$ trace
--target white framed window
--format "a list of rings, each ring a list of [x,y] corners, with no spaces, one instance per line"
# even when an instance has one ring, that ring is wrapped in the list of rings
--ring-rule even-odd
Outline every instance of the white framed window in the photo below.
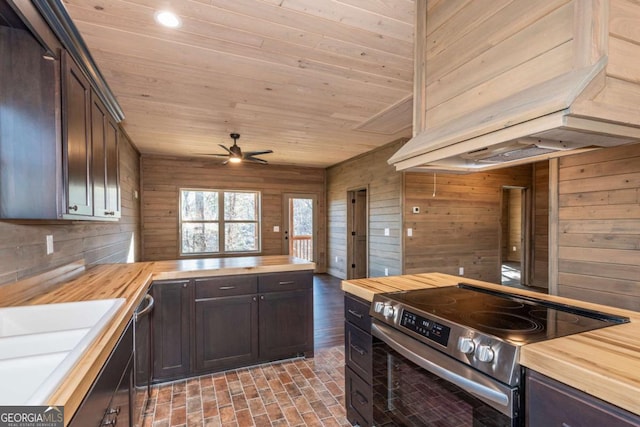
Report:
[[[260,192],[253,191],[220,190],[198,189],[180,189],[180,255],[189,255],[222,254],[231,253],[254,253],[260,251]]]

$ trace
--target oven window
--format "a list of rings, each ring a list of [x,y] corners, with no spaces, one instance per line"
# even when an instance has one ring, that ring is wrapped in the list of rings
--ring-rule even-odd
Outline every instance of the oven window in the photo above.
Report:
[[[374,426],[417,426],[460,427],[464,426],[483,427],[512,427],[518,425],[517,421],[510,418],[481,401],[457,386],[430,373],[399,354],[382,342],[377,342],[374,346],[373,387],[374,399]]]

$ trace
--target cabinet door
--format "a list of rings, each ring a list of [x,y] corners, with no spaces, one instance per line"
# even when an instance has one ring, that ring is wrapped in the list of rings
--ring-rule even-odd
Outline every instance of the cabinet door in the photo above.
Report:
[[[95,217],[112,218],[120,218],[120,195],[118,165],[118,129],[103,103],[92,90],[91,97],[91,135],[92,157],[93,213]]]
[[[90,170],[91,144],[90,131],[91,91],[89,82],[75,63],[68,55],[63,53],[63,66],[64,70],[63,87],[63,138],[66,197],[66,213],[76,215],[92,215],[92,186]]]
[[[191,305],[191,286],[189,280],[163,281],[153,283],[152,294],[156,304],[152,316],[153,346],[154,350],[153,373],[154,380],[165,380],[179,378],[189,373],[190,367],[189,352],[190,340],[189,333]]]
[[[91,99],[91,136],[92,160],[93,210],[93,216],[102,217],[108,215],[106,199],[106,149],[105,141],[106,137],[106,123],[107,113],[106,109],[98,97],[92,94]]]
[[[313,356],[313,299],[312,288],[292,291],[266,293],[260,294],[259,308],[260,316],[260,360],[273,360],[278,358],[297,355],[303,353],[308,356]]]
[[[205,371],[219,370],[251,364],[258,360],[258,304],[256,295],[243,295],[231,297],[199,299],[195,304],[195,364],[198,371]]]
[[[121,205],[119,175],[119,131],[116,122],[112,119],[110,115],[107,115],[105,138],[105,159],[106,163],[105,167],[106,173],[106,210],[111,218],[121,218]]]

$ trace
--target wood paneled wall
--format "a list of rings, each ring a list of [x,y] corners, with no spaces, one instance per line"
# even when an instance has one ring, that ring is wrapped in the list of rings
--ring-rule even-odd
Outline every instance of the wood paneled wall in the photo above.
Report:
[[[507,249],[504,259],[515,262],[520,262],[522,253],[522,213],[522,191],[513,189],[508,192],[509,199],[507,204],[507,199],[502,202],[508,205],[508,236]]]
[[[124,135],[120,140],[119,152],[120,160],[120,177],[122,200],[122,217],[119,222],[70,221],[34,222],[0,222],[0,284],[10,283],[80,260],[88,266],[105,263],[140,261],[140,200],[134,198],[134,191],[139,191],[139,154]],[[53,235],[54,245],[54,254],[46,255],[46,235]]]
[[[501,226],[503,186],[531,187],[532,181],[532,165],[525,165],[489,172],[464,175],[421,173],[405,173],[405,197],[404,220],[405,228],[412,228],[413,236],[404,238],[404,274],[430,272],[440,272],[457,275],[460,267],[464,267],[464,276],[496,283],[500,283]],[[414,214],[411,209],[415,206],[420,208],[420,213]]]
[[[403,174],[395,171],[393,167],[387,164],[387,160],[405,143],[407,139],[401,139],[361,156],[346,161],[327,169],[328,258],[328,271],[331,275],[341,278],[347,278],[347,232],[347,212],[348,190],[367,188],[368,202],[368,277],[383,276],[387,267],[389,275],[402,274],[402,202]],[[389,228],[389,236],[384,235],[384,228]]]
[[[549,165],[549,161],[544,161],[533,164],[533,213],[532,217],[533,221],[533,237],[532,270],[530,285],[542,288],[548,288],[549,268]]]
[[[262,255],[278,255],[283,253],[283,232],[274,232],[272,227],[277,226],[283,231],[283,193],[308,193],[316,195],[318,203],[317,210],[318,226],[316,271],[324,273],[326,266],[326,248],[325,169],[317,168],[271,165],[266,166],[244,163],[237,165],[221,165],[219,161],[148,156],[142,157],[143,204],[142,214],[143,232],[143,260],[162,260],[179,258],[179,188],[229,189],[261,191],[262,199]]]
[[[426,129],[436,128],[446,123],[455,123],[471,112],[478,111],[497,101],[551,79],[571,70],[573,66],[575,44],[573,23],[575,19],[574,1],[564,0],[497,0],[486,3],[477,1],[451,0],[428,3],[425,50],[426,67]]]
[[[605,149],[561,158],[559,164],[559,223],[558,240],[559,260],[558,291],[559,295],[640,311],[640,144]]]

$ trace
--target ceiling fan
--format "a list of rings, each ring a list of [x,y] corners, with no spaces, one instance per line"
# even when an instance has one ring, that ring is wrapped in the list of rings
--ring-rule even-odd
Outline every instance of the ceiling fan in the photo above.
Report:
[[[271,150],[266,150],[242,152],[240,147],[237,145],[237,141],[240,137],[240,134],[236,133],[231,133],[230,136],[234,142],[231,147],[227,147],[221,144],[218,145],[228,153],[222,154],[209,154],[213,156],[226,157],[229,158],[222,163],[226,164],[229,162],[234,163],[238,163],[245,161],[262,164],[268,164],[267,161],[254,156],[272,153],[274,152]]]

